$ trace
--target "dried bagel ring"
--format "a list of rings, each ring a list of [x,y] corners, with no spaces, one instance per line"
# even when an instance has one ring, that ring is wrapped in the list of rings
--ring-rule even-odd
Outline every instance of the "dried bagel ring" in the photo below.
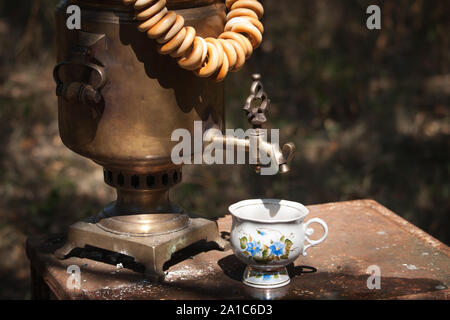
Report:
[[[223,58],[225,54],[222,46],[218,40],[219,39],[211,38],[213,37],[204,38],[207,43],[212,43],[216,48],[218,52],[218,59],[219,57],[218,63],[218,67],[219,69],[223,62]]]
[[[231,9],[232,5],[238,1],[240,0],[226,0],[226,7],[229,9]],[[258,1],[256,0],[250,0],[253,1]]]
[[[157,23],[151,28],[147,31],[147,37],[154,39],[160,37],[170,29],[174,24],[177,18],[177,14],[175,13],[176,12],[170,11]]]
[[[219,36],[219,38],[226,39],[232,39],[238,42],[244,50],[246,60],[247,59],[248,59],[252,53],[253,52],[253,48],[249,40],[244,36],[239,34],[235,32],[228,31],[223,33]]]
[[[181,46],[186,37],[186,32],[187,34],[186,28],[182,28],[172,39],[159,47],[158,50],[159,53],[164,55],[172,53],[175,50]]]
[[[244,47],[246,54],[246,59],[250,58],[250,57],[253,52],[253,47],[249,39],[245,36],[239,33],[233,32],[240,40],[241,38],[242,43],[244,43]]]
[[[261,34],[264,33],[264,28],[261,22],[257,19],[247,16],[243,16],[239,17],[235,17],[231,19],[227,22],[225,26],[224,31],[231,31],[232,28],[235,24],[240,23],[250,22],[252,24],[256,27],[257,27]]]
[[[183,29],[184,25],[184,19],[181,15],[176,15],[176,19],[173,25],[164,35],[157,39],[157,42],[161,44],[167,42],[172,39]]]
[[[230,71],[232,69],[233,69],[237,61],[237,54],[235,50],[233,45],[225,40],[226,39],[221,39],[219,38],[218,40],[220,44],[221,44],[228,61]]]
[[[206,43],[203,38],[196,36],[194,40],[193,46],[191,52],[186,56],[188,57],[183,57],[178,60],[178,64],[183,68],[189,70],[194,70],[200,67],[204,62],[206,58],[207,52],[207,47]]]
[[[231,7],[231,10],[235,10],[240,8],[244,8],[249,9],[253,11],[257,14],[259,20],[263,16],[264,12],[264,8],[263,7],[258,1],[246,0],[238,0],[240,1],[236,1]]]
[[[244,50],[240,44],[236,40],[230,39],[225,39],[225,41],[227,41],[232,44],[235,50],[237,57],[237,59],[233,69],[229,71],[235,72],[240,70],[244,64],[246,59],[245,58],[245,54]]]
[[[240,8],[229,12],[226,17],[227,21],[235,17],[243,16],[247,16],[252,17],[256,19],[258,19],[258,18],[257,14],[253,11],[249,9],[244,8]]]
[[[226,54],[224,54],[223,57],[223,62],[220,68],[217,73],[213,76],[213,80],[217,82],[223,81],[228,73],[229,69],[229,64],[228,59]],[[219,40],[220,45],[222,45],[220,41]]]
[[[141,11],[136,14],[136,19],[139,20],[145,20],[150,18],[160,11],[164,8],[166,4],[166,0],[158,0],[157,2],[148,8]]]
[[[138,25],[138,30],[142,32],[145,32],[151,28],[157,23],[166,15],[168,11],[166,7],[163,8],[163,9],[156,14],[151,18],[145,21]]]
[[[197,75],[201,77],[208,77],[215,73],[218,69],[219,55],[218,51],[216,47],[213,43],[209,42],[207,42],[207,53],[206,60],[204,64],[200,69],[196,70]]]
[[[187,27],[183,28],[186,30],[186,35],[184,40],[180,46],[173,52],[169,55],[172,57],[176,58],[180,57],[190,48],[194,41],[196,36],[196,32],[194,28],[192,27]]]
[[[150,5],[155,1],[153,0],[136,0],[134,4],[134,8],[138,10],[146,7]]]
[[[237,24],[232,27],[232,32],[243,33],[245,33],[250,39],[251,45],[252,43],[253,48],[258,48],[262,41],[262,35],[258,29],[249,22],[245,24]]]

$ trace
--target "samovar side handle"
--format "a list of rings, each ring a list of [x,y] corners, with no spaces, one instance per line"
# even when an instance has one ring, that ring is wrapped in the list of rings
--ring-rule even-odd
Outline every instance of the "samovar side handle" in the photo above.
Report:
[[[56,95],[61,97],[70,102],[86,104],[93,103],[97,104],[101,102],[102,96],[99,90],[106,84],[106,77],[104,67],[89,62],[79,61],[64,61],[57,64],[53,71],[53,76],[56,83]],[[98,73],[100,81],[97,84],[93,85],[84,82],[76,81],[65,83],[60,79],[59,71],[62,66],[67,66],[69,65],[77,65],[87,67]]]

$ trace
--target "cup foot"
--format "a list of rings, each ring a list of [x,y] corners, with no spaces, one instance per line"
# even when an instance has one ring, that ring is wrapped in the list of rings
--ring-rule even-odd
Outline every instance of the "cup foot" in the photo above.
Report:
[[[244,272],[243,283],[249,286],[257,288],[276,288],[281,287],[286,285],[290,283],[290,278],[288,274],[287,269],[284,267],[270,271],[257,269],[253,267],[247,266]]]

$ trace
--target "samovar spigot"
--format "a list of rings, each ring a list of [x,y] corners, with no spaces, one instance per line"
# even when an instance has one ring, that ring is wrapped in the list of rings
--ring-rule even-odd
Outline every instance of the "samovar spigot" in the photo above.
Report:
[[[259,174],[262,166],[278,166],[278,170],[273,173],[279,172],[284,173],[290,171],[289,163],[293,158],[295,150],[295,145],[291,142],[285,143],[281,149],[278,143],[278,139],[276,139],[277,143],[268,142],[267,130],[262,128],[262,124],[267,121],[265,113],[270,100],[264,91],[261,81],[261,76],[257,74],[252,75],[253,81],[251,88],[251,94],[247,99],[243,108],[246,114],[247,119],[252,126],[250,132],[246,138],[230,135],[223,136],[220,131],[215,131],[210,136],[209,134],[206,143],[216,143],[223,146],[224,143],[227,148],[243,148],[249,153],[253,163],[256,163],[255,171]],[[269,164],[263,164],[262,157],[266,155],[271,158]],[[271,139],[273,140],[273,133]]]
[[[279,168],[279,173],[285,173],[291,170],[288,163],[294,158],[295,146],[292,142],[285,143],[281,149],[278,144],[268,143],[266,139],[266,135],[261,132],[262,124],[266,122],[267,118],[265,114],[268,106],[270,104],[270,100],[263,88],[260,74],[253,74],[252,76],[253,82],[250,90],[251,94],[249,95],[243,108],[248,121],[252,126],[258,136],[258,150],[262,149],[262,151],[267,153]],[[258,174],[260,171],[261,165],[258,158],[255,170]]]

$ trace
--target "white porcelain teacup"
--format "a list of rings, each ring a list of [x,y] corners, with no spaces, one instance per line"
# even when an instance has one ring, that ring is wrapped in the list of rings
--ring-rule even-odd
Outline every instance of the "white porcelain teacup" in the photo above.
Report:
[[[308,248],[324,241],[328,234],[328,228],[325,222],[318,218],[314,218],[305,223],[304,219],[309,212],[307,208],[299,203],[285,200],[269,199],[254,199],[241,201],[230,206],[229,210],[233,220],[230,238],[232,248],[236,256],[247,265],[243,278],[243,282],[250,286],[261,288],[274,288],[284,286],[291,281],[285,266],[294,261],[301,254],[305,255]],[[318,223],[324,228],[324,235],[316,241],[308,238],[315,231],[307,226],[314,222]]]

